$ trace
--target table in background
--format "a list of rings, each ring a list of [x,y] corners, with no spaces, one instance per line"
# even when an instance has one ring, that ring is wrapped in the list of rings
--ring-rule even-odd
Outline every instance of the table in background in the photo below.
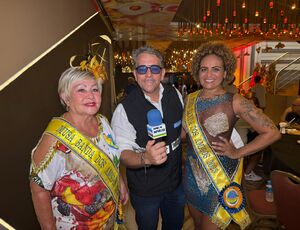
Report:
[[[300,135],[283,134],[281,139],[271,145],[264,153],[264,172],[268,174],[273,170],[277,169],[280,170],[289,172],[294,174],[300,177],[300,144],[297,143],[297,140],[300,140]]]

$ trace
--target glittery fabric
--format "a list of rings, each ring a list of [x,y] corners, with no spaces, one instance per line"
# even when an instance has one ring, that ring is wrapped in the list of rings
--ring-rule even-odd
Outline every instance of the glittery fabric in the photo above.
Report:
[[[225,113],[217,113],[206,119],[203,125],[209,134],[214,137],[229,130],[229,126],[227,117]]]
[[[183,180],[187,201],[187,202],[200,211],[211,217],[212,217],[214,213],[219,205],[218,198],[218,192],[212,183],[210,178],[198,159],[191,142],[188,136],[187,141],[187,154],[185,164],[185,171]],[[228,93],[209,99],[203,99],[198,97],[196,106],[197,118],[198,124],[200,122],[208,142],[219,141],[218,136],[221,136],[229,140],[234,125],[237,120],[233,110],[232,103],[233,94]],[[224,156],[217,156],[219,159],[229,178],[233,177],[239,160],[234,160]]]

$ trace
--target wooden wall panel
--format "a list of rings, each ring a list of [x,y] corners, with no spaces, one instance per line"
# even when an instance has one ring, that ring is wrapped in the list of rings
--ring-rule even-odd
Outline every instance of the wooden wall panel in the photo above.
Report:
[[[69,66],[69,57],[75,54],[85,54],[87,50],[87,43],[93,38],[101,34],[106,34],[110,36],[106,27],[99,15],[97,15],[50,53],[25,72],[16,80],[9,85],[0,92],[0,106],[1,110],[0,115],[1,124],[0,141],[1,145],[0,156],[1,165],[0,170],[1,191],[0,194],[0,217],[17,229],[39,229],[32,205],[28,179],[30,162],[30,154],[32,149],[37,143],[41,135],[47,124],[53,116],[59,116],[63,111],[62,106],[60,104],[57,92],[57,83],[61,73]],[[111,116],[111,93],[109,82],[104,85],[101,113],[109,117]],[[106,61],[110,55],[107,51]]]

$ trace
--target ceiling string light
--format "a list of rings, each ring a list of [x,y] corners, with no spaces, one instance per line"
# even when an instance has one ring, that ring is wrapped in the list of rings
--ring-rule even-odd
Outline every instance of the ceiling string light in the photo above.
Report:
[[[239,37],[247,35],[251,36],[264,36],[264,39],[280,39],[281,37],[288,38],[297,38],[300,36],[299,31],[300,24],[299,19],[299,10],[297,5],[298,1],[296,0],[242,0],[203,0],[201,4],[195,4],[194,10],[190,17],[191,18],[181,18],[178,22],[178,37],[183,38],[196,37],[210,37],[214,36],[231,37]]]
[[[167,72],[190,72],[191,68],[192,58],[196,51],[199,45],[199,43],[195,42],[179,42],[172,46],[171,46],[166,50],[165,55],[165,67]]]

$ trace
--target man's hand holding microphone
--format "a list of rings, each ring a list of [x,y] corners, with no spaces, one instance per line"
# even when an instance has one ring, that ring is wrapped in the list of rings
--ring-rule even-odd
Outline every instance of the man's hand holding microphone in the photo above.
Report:
[[[148,134],[150,138],[150,139],[147,143],[145,152],[143,158],[144,156],[144,161],[145,165],[159,165],[163,163],[167,160],[167,147],[164,138],[167,134],[166,131],[166,127],[164,123],[162,123],[162,117],[160,111],[156,109],[153,109],[149,111],[148,110],[147,117],[148,122],[147,127]]]

